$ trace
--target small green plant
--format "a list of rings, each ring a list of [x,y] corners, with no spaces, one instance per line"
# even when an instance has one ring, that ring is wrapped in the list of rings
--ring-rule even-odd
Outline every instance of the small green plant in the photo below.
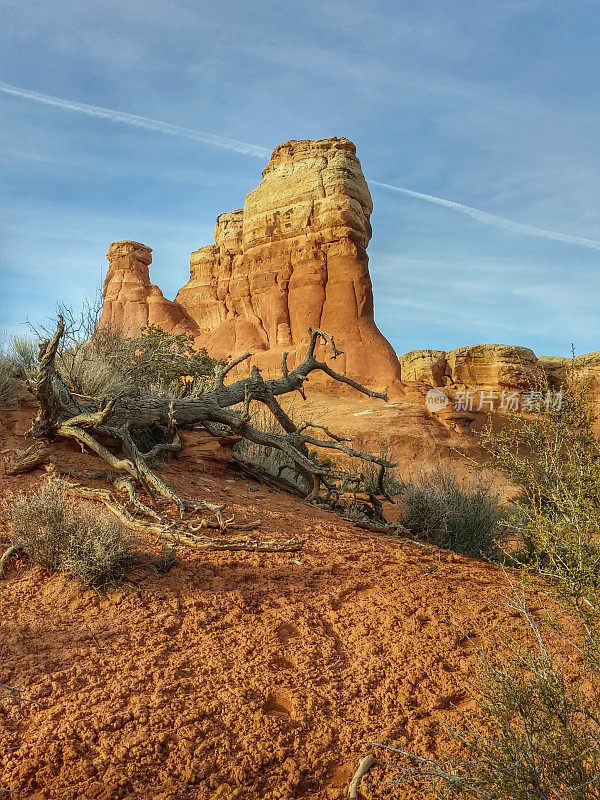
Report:
[[[416,481],[400,484],[399,493],[404,506],[403,524],[416,538],[468,556],[497,560],[500,554],[496,538],[503,515],[498,500],[483,483],[470,487],[459,482],[452,473],[441,471]]]
[[[70,504],[66,494],[66,484],[57,478],[44,482],[38,491],[28,494],[20,494],[6,501],[7,515],[12,527],[12,543],[22,552],[49,572],[61,571],[77,577],[83,585],[104,588],[118,584],[136,562],[135,540],[127,534],[123,526],[86,506]],[[162,557],[153,557],[153,566],[160,571],[165,571],[173,565],[174,554],[166,551]]]
[[[205,349],[195,350],[193,337],[184,333],[169,334],[157,325],[147,325],[142,329],[141,336],[133,342],[143,364],[149,384],[157,384],[168,388],[175,393],[189,394],[197,387],[212,383],[215,367],[223,362],[209,357]]]
[[[308,455],[309,459],[317,466],[322,467],[326,469],[330,469],[335,467],[335,463],[331,459],[327,457],[323,457],[315,450],[309,450]]]

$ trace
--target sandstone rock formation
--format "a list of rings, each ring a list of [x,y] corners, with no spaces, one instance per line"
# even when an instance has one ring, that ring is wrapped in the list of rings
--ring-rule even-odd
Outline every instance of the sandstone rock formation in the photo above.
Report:
[[[149,273],[149,266],[152,261],[151,248],[133,241],[119,241],[111,244],[107,253],[109,268],[103,286],[103,309],[99,324],[103,327],[110,326],[128,336],[137,336],[146,324],[156,324],[168,331],[178,330],[197,335],[197,326],[181,306],[165,298],[159,288],[150,282]]]
[[[529,387],[535,381],[538,374],[538,361],[534,353],[529,348],[498,344],[479,344],[455,349],[447,353],[439,350],[414,350],[399,357],[402,380],[406,382],[421,382],[434,387],[450,386],[499,390],[507,388],[515,389]]]
[[[543,356],[539,356],[537,362],[545,374],[548,381],[548,385],[553,389],[558,389],[562,383],[566,380],[568,367],[571,363],[572,359],[564,357]]]
[[[333,335],[344,354],[336,360],[336,369],[363,383],[401,393],[400,366],[392,348],[374,324],[373,301],[366,249],[371,235],[369,219],[373,204],[353,145],[348,139],[290,141],[275,148],[258,187],[246,196],[244,208],[219,216],[214,232],[215,242],[192,253],[189,282],[179,291],[175,303],[168,302],[148,278],[149,248],[129,243],[114,243],[109,250],[110,266],[105,285],[105,304],[102,322],[110,322],[131,336],[147,321],[155,321],[168,331],[183,329],[194,334],[198,346],[205,346],[211,355],[222,358],[253,352],[253,360],[267,378],[280,372],[282,351],[288,351],[290,368],[301,359],[308,339],[308,328],[320,327]]]
[[[421,349],[417,349],[400,356],[399,360],[401,367],[401,379],[405,382],[422,382],[432,386],[443,386],[446,375],[446,352],[439,350]]]
[[[593,352],[576,356],[573,363],[575,376],[588,384],[591,391],[597,393],[600,389],[600,351]],[[571,364],[571,359],[567,359],[567,366]]]
[[[600,351],[595,351],[572,358],[564,357],[542,356],[538,357],[538,362],[544,371],[552,388],[559,388],[568,378],[571,372],[574,378],[588,384],[593,393],[600,389]]]
[[[447,368],[454,384],[494,389],[501,388],[526,388],[535,380],[537,359],[533,351],[524,347],[496,344],[483,344],[454,349],[446,354]]]

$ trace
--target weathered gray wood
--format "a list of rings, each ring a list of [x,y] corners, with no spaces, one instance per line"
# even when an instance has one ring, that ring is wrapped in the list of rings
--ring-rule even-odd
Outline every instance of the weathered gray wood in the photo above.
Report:
[[[225,425],[233,433],[259,445],[278,449],[286,455],[306,482],[309,500],[315,499],[323,485],[331,497],[336,496],[335,482],[362,481],[361,473],[350,474],[334,467],[326,467],[311,460],[307,445],[340,451],[346,455],[379,465],[379,488],[382,495],[384,469],[397,465],[381,457],[351,448],[343,437],[337,436],[325,428],[306,422],[297,425],[283,409],[276,398],[293,391],[301,391],[306,378],[314,371],[320,371],[368,396],[388,401],[386,394],[373,391],[338,373],[315,357],[315,347],[320,338],[330,344],[334,358],[341,354],[330,335],[320,330],[309,330],[310,339],[304,362],[289,372],[285,356],[282,360],[282,377],[265,381],[256,367],[252,368],[250,376],[225,386],[224,379],[231,369],[248,358],[247,354],[218,369],[213,387],[198,397],[174,399],[124,397],[77,402],[56,370],[55,357],[65,327],[60,317],[54,337],[40,346],[40,369],[35,388],[41,409],[28,434],[35,438],[72,437],[107,460],[113,468],[126,471],[134,478],[138,478],[151,494],[155,491],[161,496],[177,503],[183,512],[182,502],[147,465],[148,454],[141,453],[134,444],[130,433],[158,422],[167,425],[174,432],[173,444],[156,448],[177,450],[179,444],[176,434],[177,427],[190,428],[203,425],[210,431],[214,425]],[[259,402],[268,407],[283,429],[281,433],[268,432],[252,426],[248,409],[251,401]],[[126,458],[117,458],[97,441],[97,436],[110,436],[121,441]],[[328,438],[321,439],[308,435],[307,430],[321,427]],[[380,513],[381,503],[372,496],[371,501],[376,514]],[[233,410],[241,404],[243,411]]]

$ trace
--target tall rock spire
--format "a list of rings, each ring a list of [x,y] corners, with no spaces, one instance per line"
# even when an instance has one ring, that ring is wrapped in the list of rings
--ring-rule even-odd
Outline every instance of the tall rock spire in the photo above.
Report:
[[[165,298],[159,288],[150,282],[149,266],[152,261],[152,250],[145,245],[132,241],[118,241],[111,244],[106,254],[109,262],[109,268],[103,284],[103,307],[99,327],[110,327],[121,332],[127,336],[137,336],[146,324],[160,325],[166,331],[184,331],[195,336],[199,333],[193,320],[181,306]]]
[[[138,266],[129,271],[112,262],[105,284],[105,315],[130,335],[146,321],[145,312],[164,319],[162,326],[169,330],[184,326],[214,357],[228,358],[250,350],[253,361],[267,378],[280,373],[282,351],[288,351],[290,368],[301,360],[308,340],[308,328],[320,328],[332,334],[343,353],[334,364],[337,370],[367,385],[401,390],[399,359],[374,323],[372,290],[366,249],[371,236],[369,219],[373,203],[353,144],[347,138],[290,141],[276,147],[257,187],[246,196],[243,209],[219,215],[214,231],[214,243],[191,253],[189,282],[178,292],[175,303],[167,301],[146,275]],[[134,256],[144,262],[148,248]],[[112,244],[110,251],[133,243]]]

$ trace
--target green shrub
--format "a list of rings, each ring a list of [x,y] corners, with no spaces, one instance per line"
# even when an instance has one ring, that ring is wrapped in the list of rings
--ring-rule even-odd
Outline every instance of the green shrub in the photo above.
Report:
[[[594,607],[600,612],[597,590],[600,586],[600,444],[594,432],[595,410],[588,386],[571,379],[564,387],[561,407],[536,414],[533,418],[512,417],[502,431],[485,430],[481,439],[490,453],[493,464],[505,472],[522,491],[515,504],[517,510],[513,526],[520,539],[520,549],[513,555],[516,562],[552,581],[564,601],[575,606],[579,615],[581,607]]]
[[[512,637],[501,652],[496,649],[492,658],[480,652],[480,670],[471,692],[479,707],[452,734],[465,753],[465,758],[429,759],[398,748],[399,783],[431,787],[437,797],[484,798],[488,800],[594,800],[600,799],[600,447],[594,432],[594,402],[587,387],[570,378],[564,387],[562,405],[531,417],[513,416],[501,432],[487,428],[482,437],[495,466],[502,468],[521,489],[514,526],[522,546],[513,556],[515,565],[523,567],[523,579],[530,582],[530,573],[537,575],[534,590],[540,591],[539,576],[546,581],[545,590],[560,601],[568,616],[562,624],[548,618],[548,625],[558,631],[553,646],[560,642],[578,658],[570,660],[580,675],[565,674],[558,651],[553,648],[521,598],[516,608],[527,623],[529,636],[522,646]]]
[[[142,331],[141,336],[134,340],[136,350],[141,351],[139,357],[144,365],[145,378],[150,385],[155,384],[169,388],[175,393],[188,393],[196,387],[212,383],[215,367],[223,362],[209,357],[205,349],[194,350],[194,338],[184,333],[168,334],[157,325],[147,325]]]
[[[94,332],[90,339],[80,342],[72,342],[59,353],[56,363],[60,373],[74,391],[85,396],[101,397],[150,395],[157,396],[177,397],[199,393],[212,382],[215,367],[222,362],[209,357],[205,350],[194,351],[193,338],[185,334],[168,334],[159,327],[151,325],[145,327],[139,337],[128,339],[109,329],[101,329]]]
[[[320,467],[327,469],[335,468],[335,464],[331,458],[322,456],[317,450],[308,450],[308,456],[309,458],[315,466]]]
[[[497,559],[499,555],[496,536],[503,514],[496,497],[482,483],[472,488],[458,482],[457,478],[448,472],[440,471],[415,482],[401,483],[399,493],[405,508],[403,524],[416,538],[468,556]]]

